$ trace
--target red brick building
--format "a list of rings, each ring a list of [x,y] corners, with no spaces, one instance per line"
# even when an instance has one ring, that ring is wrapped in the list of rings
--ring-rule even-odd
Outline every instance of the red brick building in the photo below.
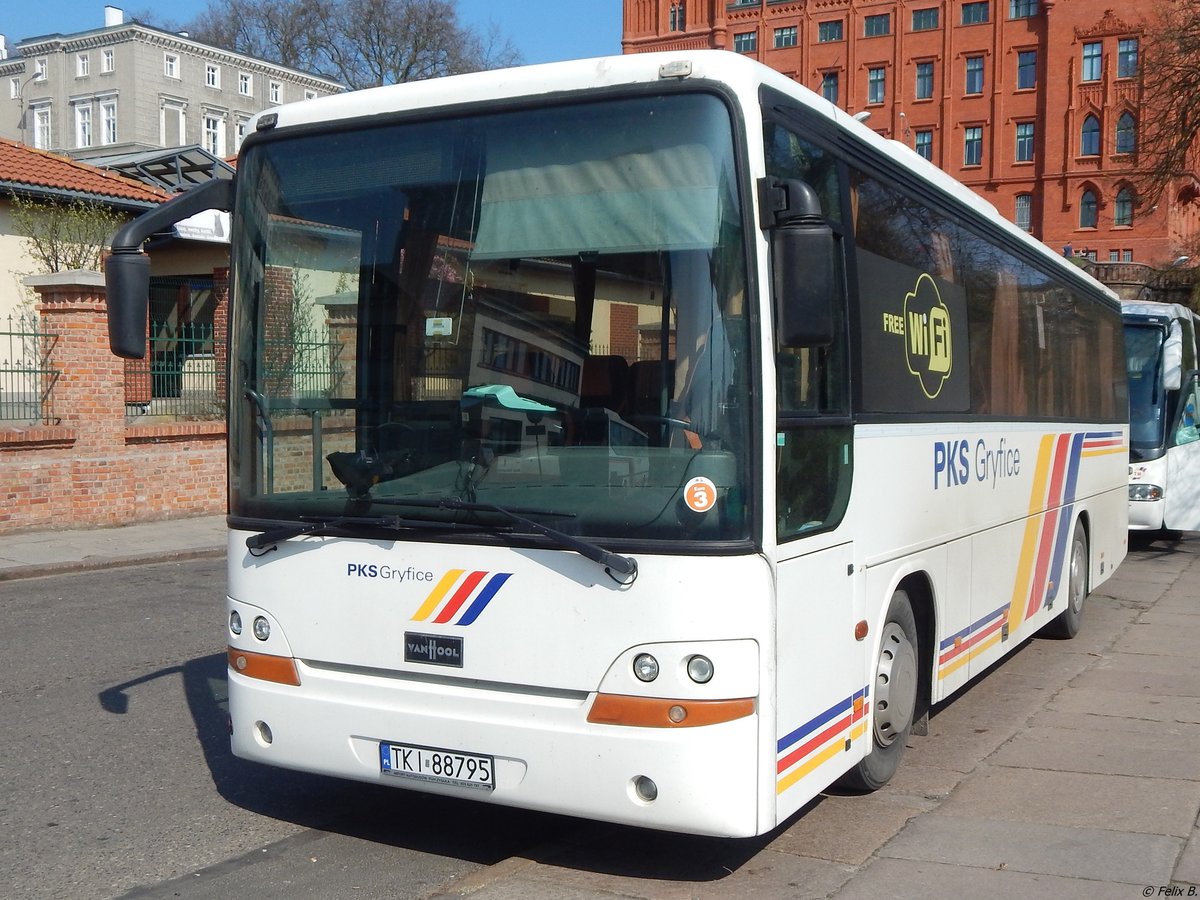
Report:
[[[623,50],[628,53],[668,49],[721,48],[751,56],[805,84],[852,114],[870,112],[868,124],[885,136],[901,140],[992,202],[1004,214],[1058,251],[1067,248],[1100,262],[1137,262],[1161,268],[1180,255],[1192,254],[1200,231],[1200,181],[1189,179],[1156,201],[1141,199],[1131,175],[1137,167],[1141,53],[1158,0],[1128,0],[1112,10],[1093,0],[624,0]]]

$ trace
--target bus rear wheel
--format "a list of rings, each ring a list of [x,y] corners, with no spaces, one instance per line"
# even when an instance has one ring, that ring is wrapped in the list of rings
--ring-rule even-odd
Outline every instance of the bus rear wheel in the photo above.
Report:
[[[915,619],[907,592],[898,589],[892,597],[883,631],[870,700],[873,705],[872,747],[870,753],[840,779],[839,785],[850,790],[868,792],[881,788],[891,779],[897,769],[913,724],[919,681],[919,646]]]
[[[1078,633],[1082,619],[1084,603],[1088,593],[1088,547],[1086,534],[1081,524],[1076,521],[1071,541],[1068,561],[1067,604],[1065,610],[1044,626],[1043,633],[1047,637],[1063,639],[1071,639]]]

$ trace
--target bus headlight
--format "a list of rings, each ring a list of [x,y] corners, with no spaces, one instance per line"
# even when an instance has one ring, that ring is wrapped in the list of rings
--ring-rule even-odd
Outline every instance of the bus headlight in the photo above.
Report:
[[[1161,486],[1150,484],[1138,483],[1140,484],[1130,484],[1128,488],[1128,497],[1130,501],[1158,501],[1163,499],[1163,490]]]
[[[710,681],[714,673],[714,667],[711,661],[706,657],[702,655],[693,655],[687,662],[687,673],[693,682],[700,684],[704,684]]]
[[[261,641],[266,641],[270,636],[271,629],[268,621],[264,616],[259,616],[254,619],[253,626],[253,632],[255,637]]]
[[[235,635],[239,635],[242,633],[243,627],[242,619],[240,613],[236,611],[232,611],[230,614],[229,625],[230,631]]]
[[[635,676],[642,682],[652,682],[658,677],[659,671],[659,665],[656,659],[650,654],[644,653],[637,656],[633,662],[633,668]]]

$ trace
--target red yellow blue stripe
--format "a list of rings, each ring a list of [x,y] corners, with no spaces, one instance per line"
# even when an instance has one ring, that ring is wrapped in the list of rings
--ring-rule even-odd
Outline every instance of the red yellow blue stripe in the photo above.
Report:
[[[484,571],[468,571],[461,569],[454,569],[446,572],[425,599],[412,617],[412,621],[427,621],[432,615],[434,624],[453,624],[464,627],[472,624],[487,607],[513,573],[491,573]]]
[[[853,742],[864,734],[869,706],[869,686],[864,688],[825,710],[777,741],[777,794],[783,792],[825,762],[842,752],[850,750]]]

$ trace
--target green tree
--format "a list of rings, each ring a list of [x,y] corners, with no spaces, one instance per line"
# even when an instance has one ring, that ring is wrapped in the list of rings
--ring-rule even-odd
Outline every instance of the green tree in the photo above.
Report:
[[[43,274],[74,270],[100,270],[104,251],[112,234],[127,219],[124,215],[103,203],[93,200],[77,200],[68,202],[44,200],[17,194],[10,197],[12,218],[15,232],[27,240],[30,251],[39,264]]]

